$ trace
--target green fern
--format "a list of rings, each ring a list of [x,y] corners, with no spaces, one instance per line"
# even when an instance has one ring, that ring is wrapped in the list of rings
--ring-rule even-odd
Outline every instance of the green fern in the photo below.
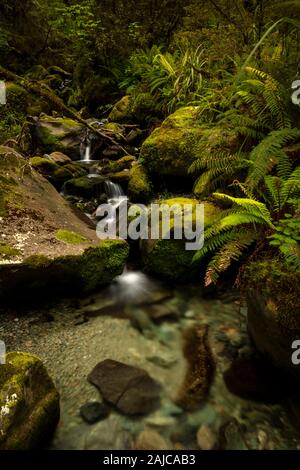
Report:
[[[292,129],[286,128],[284,129],[276,130],[272,132],[257,145],[250,154],[249,159],[251,163],[246,183],[252,190],[259,184],[266,174],[268,174],[277,164],[281,169],[282,174],[287,172],[289,168],[288,159],[283,150],[283,147],[290,142],[300,138],[300,130],[294,128]]]

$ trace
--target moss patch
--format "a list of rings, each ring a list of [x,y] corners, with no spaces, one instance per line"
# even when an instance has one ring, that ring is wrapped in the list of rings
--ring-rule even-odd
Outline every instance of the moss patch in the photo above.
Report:
[[[136,164],[131,168],[130,173],[130,177],[128,187],[128,192],[130,199],[134,202],[146,202],[149,200],[151,193],[151,189],[147,174],[145,170],[141,164]]]
[[[36,156],[31,158],[30,157],[29,163],[30,161],[31,166],[42,173],[51,174],[60,167],[54,162],[46,158]]]
[[[185,239],[180,240],[172,239],[172,229],[174,221],[174,214],[172,210],[170,223],[171,233],[171,239],[145,240],[141,241],[142,251],[142,257],[146,271],[174,281],[180,281],[184,282],[189,281],[199,275],[203,267],[192,263],[195,251],[191,250],[187,250],[185,245],[186,241]],[[195,229],[196,204],[200,204],[202,202],[195,199],[183,198],[177,198],[159,201],[161,205],[165,205],[170,208],[174,206],[183,213],[183,205],[188,204],[192,206],[190,212],[187,216],[191,218],[192,225]],[[220,210],[212,204],[204,202],[204,217],[206,226],[212,223],[214,217],[218,214]],[[162,228],[160,223],[159,229],[160,231],[160,236],[162,236]]]
[[[185,107],[177,111],[166,119],[160,127],[154,130],[150,136],[146,139],[141,148],[140,159],[146,168],[151,173],[156,173],[165,175],[180,176],[188,176],[188,171],[191,164],[197,156],[197,142],[201,139],[203,132],[197,121],[197,108],[193,107]]]
[[[265,260],[251,263],[247,268],[245,272],[244,281],[248,291],[255,290],[262,293],[268,309],[281,328],[300,330],[300,319],[299,315],[300,309],[300,273],[288,271],[284,265],[277,260]]]
[[[59,240],[64,242],[68,244],[75,245],[83,243],[89,242],[89,240],[81,235],[67,230],[59,230],[55,233],[55,237]]]
[[[109,120],[114,123],[123,123],[130,122],[132,118],[131,114],[130,105],[130,98],[127,94],[127,96],[125,96],[115,104],[109,116]]]
[[[105,178],[99,175],[99,176],[94,178],[90,178],[87,176],[76,178],[69,180],[65,183],[65,190],[67,194],[81,197],[86,198],[90,198],[98,196],[103,190],[103,185]]]
[[[0,266],[0,298],[3,303],[17,302],[19,298],[22,303],[40,299],[44,300],[49,298],[72,295],[77,295],[90,292],[99,287],[106,285],[112,281],[114,277],[122,273],[129,253],[129,248],[127,243],[122,240],[106,240],[100,242],[99,246],[92,246],[88,248],[80,255],[73,255],[61,256],[54,259],[47,258],[46,256],[35,255],[28,258],[20,265],[16,267]],[[15,291],[19,293],[18,299],[15,298]]]
[[[14,257],[20,254],[20,250],[9,245],[4,243],[0,242],[0,258],[9,259]]]
[[[59,419],[59,395],[55,388],[53,383],[40,359],[32,355],[18,352],[6,354],[6,364],[0,366],[0,450],[26,450],[38,447],[52,434]]]

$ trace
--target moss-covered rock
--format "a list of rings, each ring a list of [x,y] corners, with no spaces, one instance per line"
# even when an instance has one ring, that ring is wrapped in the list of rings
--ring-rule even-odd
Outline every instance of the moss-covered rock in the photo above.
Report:
[[[150,238],[147,240],[142,240],[141,244],[142,258],[145,270],[149,272],[168,279],[176,281],[188,281],[193,279],[198,276],[201,270],[201,266],[192,264],[192,260],[195,254],[194,250],[187,250],[185,245],[187,241],[183,236],[183,240],[172,239],[172,229],[174,225],[174,213],[171,211],[171,239],[163,239],[162,234],[162,225],[160,220],[159,224],[160,238],[156,240]],[[196,205],[202,202],[194,199],[179,197],[177,198],[159,201],[159,205],[164,205],[170,208],[173,206],[179,206],[180,213],[183,214],[183,206],[187,204],[191,205],[192,209],[188,216],[191,220],[194,227],[196,212]],[[215,216],[219,214],[220,209],[208,202],[203,202],[204,206],[204,217],[205,227],[211,224]],[[151,213],[149,216],[149,225],[151,218]]]
[[[113,173],[108,174],[109,179],[115,183],[127,186],[130,176],[130,174],[129,170],[125,170],[127,169],[124,170],[119,172]]]
[[[4,146],[0,146],[0,217],[7,217],[11,211],[15,211],[22,208],[22,197],[18,181],[21,176],[22,168],[23,167],[25,174],[30,165],[27,166],[26,162],[17,152],[10,148]]]
[[[114,140],[118,142],[124,142],[125,132],[125,128],[121,124],[113,122],[108,122],[104,125],[104,129],[110,131],[113,136]]]
[[[130,112],[133,118],[134,123],[135,122],[148,124],[158,119],[161,115],[160,105],[156,101],[151,93],[147,92],[137,94],[137,96],[133,97],[130,103]]]
[[[115,104],[109,115],[109,121],[113,122],[114,123],[127,123],[131,121],[132,119],[130,104],[130,96],[126,95]]]
[[[64,165],[65,166],[60,166],[54,161],[48,157],[32,157],[29,161],[32,167],[48,179],[56,188],[60,189],[65,182],[74,178],[78,178],[83,177],[87,174],[87,170],[78,165],[73,164],[71,160],[65,160],[71,162]]]
[[[149,91],[144,93],[140,93],[135,96],[131,96],[127,95],[120,99],[114,106],[109,116],[109,121],[117,123],[148,123],[158,119],[157,118],[161,116],[161,112],[157,103]]]
[[[300,273],[288,271],[278,260],[264,260],[262,261],[252,262],[247,268],[245,272],[245,286],[248,302],[248,330],[256,345],[259,351],[266,355],[272,362],[276,366],[291,374],[300,381],[300,373],[299,366],[293,364],[291,358],[293,352],[292,345],[294,340],[300,340]]]
[[[57,239],[69,244],[75,245],[88,242],[91,241],[81,235],[71,231],[65,230],[59,230],[54,234]]]
[[[71,158],[61,152],[52,152],[48,157],[50,160],[54,162],[60,166],[62,166],[72,162]]]
[[[135,161],[135,157],[131,156],[125,156],[115,161],[108,161],[104,163],[101,162],[99,165],[99,168],[102,174],[115,173],[122,171],[126,169],[130,169],[132,165]]]
[[[164,175],[179,176],[187,176],[189,168],[196,157],[197,153],[197,144],[202,135],[203,130],[197,120],[198,116],[198,107],[189,106],[180,109],[166,119],[159,128],[155,129],[142,145],[140,156],[141,161],[150,173],[156,173]]]
[[[26,450],[36,448],[47,440],[54,431],[59,419],[59,395],[41,360],[34,356],[26,353],[16,352],[6,354],[6,364],[0,365],[0,450]]]
[[[3,242],[0,242],[0,261],[4,259],[5,260],[13,258],[20,254],[20,250],[10,245]]]
[[[89,218],[68,203],[45,178],[35,171],[26,159],[10,148],[0,146],[0,203],[1,233],[4,255],[0,260],[0,303],[25,302],[25,300],[48,299],[56,295],[72,295],[90,290],[108,282],[116,275],[122,272],[128,252],[128,246],[124,241],[99,242],[95,228]]]
[[[29,161],[32,167],[41,173],[45,175],[52,175],[59,167],[56,163],[51,160],[47,158],[36,156],[31,158],[30,159]]]
[[[128,194],[130,199],[134,202],[148,202],[151,194],[151,189],[149,180],[147,174],[145,170],[141,164],[137,163],[137,164],[133,165],[130,171],[130,176],[128,186]]]
[[[11,114],[16,116],[17,115],[20,117],[25,116],[26,114],[30,99],[29,94],[25,89],[18,85],[12,82],[6,82],[6,106],[0,106],[0,117],[4,119],[6,116]]]
[[[58,117],[58,118],[50,117],[52,116],[42,115],[36,124],[32,126],[32,132],[37,141],[38,145],[45,153],[49,153],[57,151],[64,153],[73,159],[80,159],[80,143],[85,131],[84,126],[77,122],[71,119]]]
[[[105,178],[99,175],[94,177],[84,176],[77,178],[72,179],[67,181],[64,188],[66,194],[86,198],[90,198],[98,196],[104,192],[104,184]]]
[[[125,266],[129,252],[128,244],[123,240],[105,240],[98,243],[98,245],[85,248],[81,254],[75,255],[60,256],[53,259],[43,255],[35,255],[28,258],[20,265],[8,266],[0,265],[0,298],[2,302],[16,301],[14,292],[18,291],[18,298],[23,303],[33,298],[46,300],[58,296],[78,295],[91,292],[97,288],[109,284],[117,275],[121,274]],[[87,246],[87,240],[81,241],[77,239],[76,246]],[[70,241],[70,235],[64,236],[64,244],[66,238]]]

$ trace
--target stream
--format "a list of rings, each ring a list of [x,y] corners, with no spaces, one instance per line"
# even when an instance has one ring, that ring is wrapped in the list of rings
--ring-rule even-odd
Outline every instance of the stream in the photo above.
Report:
[[[202,296],[198,285],[166,285],[129,266],[108,286],[83,299],[64,300],[33,310],[22,316],[12,309],[1,319],[0,336],[5,342],[8,351],[22,351],[38,355],[43,361],[61,396],[61,419],[51,442],[47,447],[53,449],[86,449],[123,450],[132,448],[161,449],[281,449],[300,449],[299,435],[291,424],[284,397],[276,397],[276,389],[280,377],[275,375],[270,378],[261,365],[258,377],[250,362],[256,356],[247,333],[246,322],[247,312],[235,291],[214,292],[211,296]],[[86,379],[97,364],[108,359],[144,370],[161,386],[160,400],[156,407],[148,413],[138,416],[122,413],[114,406],[109,406],[108,415],[94,424],[88,424],[79,413],[84,404],[102,401],[99,390]],[[207,331],[206,348],[201,352],[188,348],[195,362],[203,360],[204,378],[207,372],[205,364],[210,362],[211,374],[206,392],[195,408],[183,406],[178,398],[184,385],[190,359],[185,352],[187,348],[187,332],[197,328]],[[120,186],[107,180],[104,187],[109,203],[115,208],[126,198]],[[235,361],[240,361],[240,369],[236,366],[234,375],[224,381],[224,376]],[[91,151],[87,145],[82,159],[87,165],[91,164]],[[243,389],[244,399],[229,391],[233,382],[234,389]],[[261,399],[249,399],[244,396],[247,392]],[[245,380],[245,363],[250,372]],[[93,177],[93,169],[90,165],[90,177]]]
[[[235,358],[252,355],[252,349],[246,330],[246,310],[239,308],[239,301],[232,292],[223,293],[219,298],[203,298],[199,293],[199,287],[192,285],[171,289],[158,283],[139,272],[129,272],[120,276],[110,288],[104,289],[85,299],[61,302],[43,309],[34,310],[23,317],[12,311],[3,318],[0,332],[9,350],[20,350],[36,354],[43,360],[61,395],[61,419],[50,447],[54,449],[127,449],[132,447],[135,438],[143,429],[156,431],[166,442],[167,448],[184,449],[195,449],[200,440],[202,448],[247,449],[296,449],[300,443],[283,406],[279,404],[270,404],[242,399],[229,392],[222,377]],[[106,359],[111,359],[144,369],[161,385],[162,389],[159,407],[146,416],[132,417],[119,413],[113,406],[109,417],[93,425],[85,423],[79,414],[80,407],[88,402],[99,401],[100,396],[96,388],[87,381],[87,377],[96,364]],[[183,381],[187,364],[182,352],[182,335],[185,330],[197,324],[208,326],[208,339],[215,365],[214,378],[208,395],[194,411],[186,411],[176,404],[176,396]],[[149,325],[144,323],[144,315],[148,318],[151,305],[158,307],[157,320]],[[139,298],[142,303],[136,307]]]

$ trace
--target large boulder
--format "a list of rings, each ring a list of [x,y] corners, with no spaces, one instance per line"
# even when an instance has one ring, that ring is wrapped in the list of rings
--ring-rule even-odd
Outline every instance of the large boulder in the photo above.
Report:
[[[78,178],[71,179],[65,183],[64,190],[66,194],[86,198],[90,198],[100,196],[104,191],[104,186],[105,178],[100,175],[96,176],[82,176]]]
[[[33,123],[33,134],[37,142],[38,150],[41,150],[45,153],[50,153],[55,151],[59,151],[67,155],[71,158],[76,160],[80,158],[80,144],[85,132],[84,126],[76,121],[68,118],[57,117],[57,118],[45,115],[42,115],[34,125]]]
[[[34,356],[26,353],[15,352],[6,354],[6,363],[0,366],[0,450],[26,450],[35,448],[44,443],[53,433],[58,422],[60,413],[59,406],[59,395],[41,360]]]
[[[56,163],[53,159],[50,159],[50,156],[36,156],[29,159],[29,162],[31,166],[51,182],[56,188],[60,190],[65,182],[71,179],[75,178],[79,178],[87,175],[87,170],[84,168],[74,163],[70,160],[71,163],[68,162],[64,165]],[[56,154],[63,155],[58,152],[56,152],[52,155]]]
[[[0,297],[2,301],[17,300],[15,294],[17,290],[20,302],[35,296],[47,298],[57,294],[62,295],[71,292],[86,292],[108,283],[123,270],[128,253],[127,243],[121,240],[99,241],[94,227],[84,215],[69,205],[43,176],[36,172],[22,156],[10,148],[0,146],[0,205],[1,229],[0,262]]]
[[[146,271],[171,280],[178,281],[188,281],[192,279],[198,274],[201,267],[192,264],[192,260],[195,254],[194,250],[187,250],[185,245],[187,241],[184,237],[180,240],[176,239],[172,239],[172,227],[174,220],[174,213],[171,211],[171,239],[164,239],[160,233],[160,239],[154,240],[150,238],[146,240],[141,240],[141,247],[143,264]],[[196,205],[202,202],[194,199],[179,197],[172,199],[158,201],[160,205],[164,205],[170,208],[173,206],[178,206],[183,214],[183,206],[188,203],[192,208],[190,215],[194,226],[196,211]],[[219,213],[220,209],[211,203],[207,202],[203,202],[204,206],[204,217],[205,227],[211,224],[214,219]],[[149,216],[149,225],[151,218],[151,213]],[[159,230],[162,231],[160,222]]]
[[[181,176],[187,176],[190,165],[193,163],[197,153],[197,143],[202,136],[203,130],[197,120],[198,116],[198,107],[190,106],[179,109],[165,120],[160,127],[156,128],[144,142],[141,149],[141,161],[150,173],[157,173],[162,175]]]
[[[300,380],[300,370],[299,365],[293,364],[292,357],[293,352],[292,345],[295,340],[300,340],[300,273],[290,272],[276,260],[266,260],[251,263],[247,269],[246,274],[246,287],[248,303],[248,330],[258,350],[262,353],[277,367],[294,377]]]

